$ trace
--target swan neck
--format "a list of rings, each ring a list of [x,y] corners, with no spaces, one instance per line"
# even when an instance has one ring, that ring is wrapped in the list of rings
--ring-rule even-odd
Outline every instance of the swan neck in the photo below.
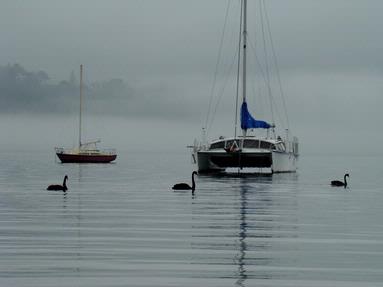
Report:
[[[344,179],[344,187],[348,186],[347,185],[347,178],[346,180],[347,176],[345,174]]]
[[[195,175],[193,172],[192,177],[192,190],[196,189],[195,188],[195,184],[194,175]]]

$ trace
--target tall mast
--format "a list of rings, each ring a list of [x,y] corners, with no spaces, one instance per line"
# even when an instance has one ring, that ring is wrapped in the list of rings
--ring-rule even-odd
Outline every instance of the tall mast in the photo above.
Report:
[[[247,71],[246,63],[246,59],[247,53],[246,55],[247,41],[247,0],[243,0],[243,33],[242,31],[243,37],[243,62],[242,83],[242,93],[243,103],[246,102],[246,69]],[[241,141],[241,150],[243,147],[243,143],[246,136],[247,129],[243,129],[242,131],[243,133],[243,137]]]
[[[80,101],[79,118],[79,149],[81,149],[81,141],[82,117],[82,109],[83,93],[82,89],[83,81],[83,66],[81,63],[80,68]]]
[[[243,96],[243,102],[246,102],[246,73],[247,69],[246,64],[246,59],[247,53],[246,55],[247,37],[247,0],[244,0],[243,11],[243,74],[242,78],[243,82],[242,88]]]

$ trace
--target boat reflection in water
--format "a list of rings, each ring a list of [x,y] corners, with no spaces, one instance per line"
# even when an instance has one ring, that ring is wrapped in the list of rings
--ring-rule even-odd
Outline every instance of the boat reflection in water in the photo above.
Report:
[[[283,249],[284,241],[290,238],[296,238],[296,200],[295,193],[286,194],[286,190],[278,190],[278,181],[285,181],[287,176],[291,179],[292,174],[280,174],[271,176],[244,177],[214,176],[200,176],[199,181],[217,187],[207,190],[202,190],[196,193],[192,209],[193,215],[193,229],[192,248],[195,250],[192,263],[196,265],[203,264],[208,266],[202,271],[206,277],[216,277],[234,280],[236,286],[254,286],[255,281],[262,280],[276,280],[284,278],[284,266],[289,266],[292,257],[286,255],[293,251]],[[229,182],[232,186],[232,191],[223,190],[219,188],[221,182],[226,184]]]
[[[240,212],[240,219],[239,242],[239,252],[237,260],[238,266],[238,280],[236,281],[236,285],[239,286],[244,286],[244,281],[245,281],[247,277],[245,265],[245,259],[247,248],[246,240],[247,234],[246,210],[247,206],[247,188],[245,185],[241,187],[240,194],[241,199]]]

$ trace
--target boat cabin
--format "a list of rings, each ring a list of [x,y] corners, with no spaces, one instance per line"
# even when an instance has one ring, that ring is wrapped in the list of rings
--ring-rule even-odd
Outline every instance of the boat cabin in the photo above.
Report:
[[[243,144],[243,149],[261,149],[275,151],[285,152],[286,148],[285,143],[281,140],[268,139],[250,138],[245,138]],[[242,139],[240,138],[235,139],[231,138],[226,139],[221,137],[220,139],[211,143],[209,150],[213,150],[224,149],[226,150],[232,147],[240,148],[241,143]]]

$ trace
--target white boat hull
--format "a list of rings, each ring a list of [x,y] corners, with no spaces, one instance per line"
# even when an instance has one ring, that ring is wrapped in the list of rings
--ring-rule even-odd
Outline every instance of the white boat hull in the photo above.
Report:
[[[296,172],[297,168],[297,162],[298,156],[292,153],[272,151],[260,150],[245,151],[230,153],[224,151],[212,151],[209,150],[205,151],[197,151],[196,161],[199,173],[222,172],[229,168],[250,169],[260,173],[271,173]]]
[[[298,156],[294,154],[291,151],[290,153],[286,152],[278,152],[274,151],[272,152],[273,162],[272,169],[273,173],[295,172],[297,171],[298,165]]]

